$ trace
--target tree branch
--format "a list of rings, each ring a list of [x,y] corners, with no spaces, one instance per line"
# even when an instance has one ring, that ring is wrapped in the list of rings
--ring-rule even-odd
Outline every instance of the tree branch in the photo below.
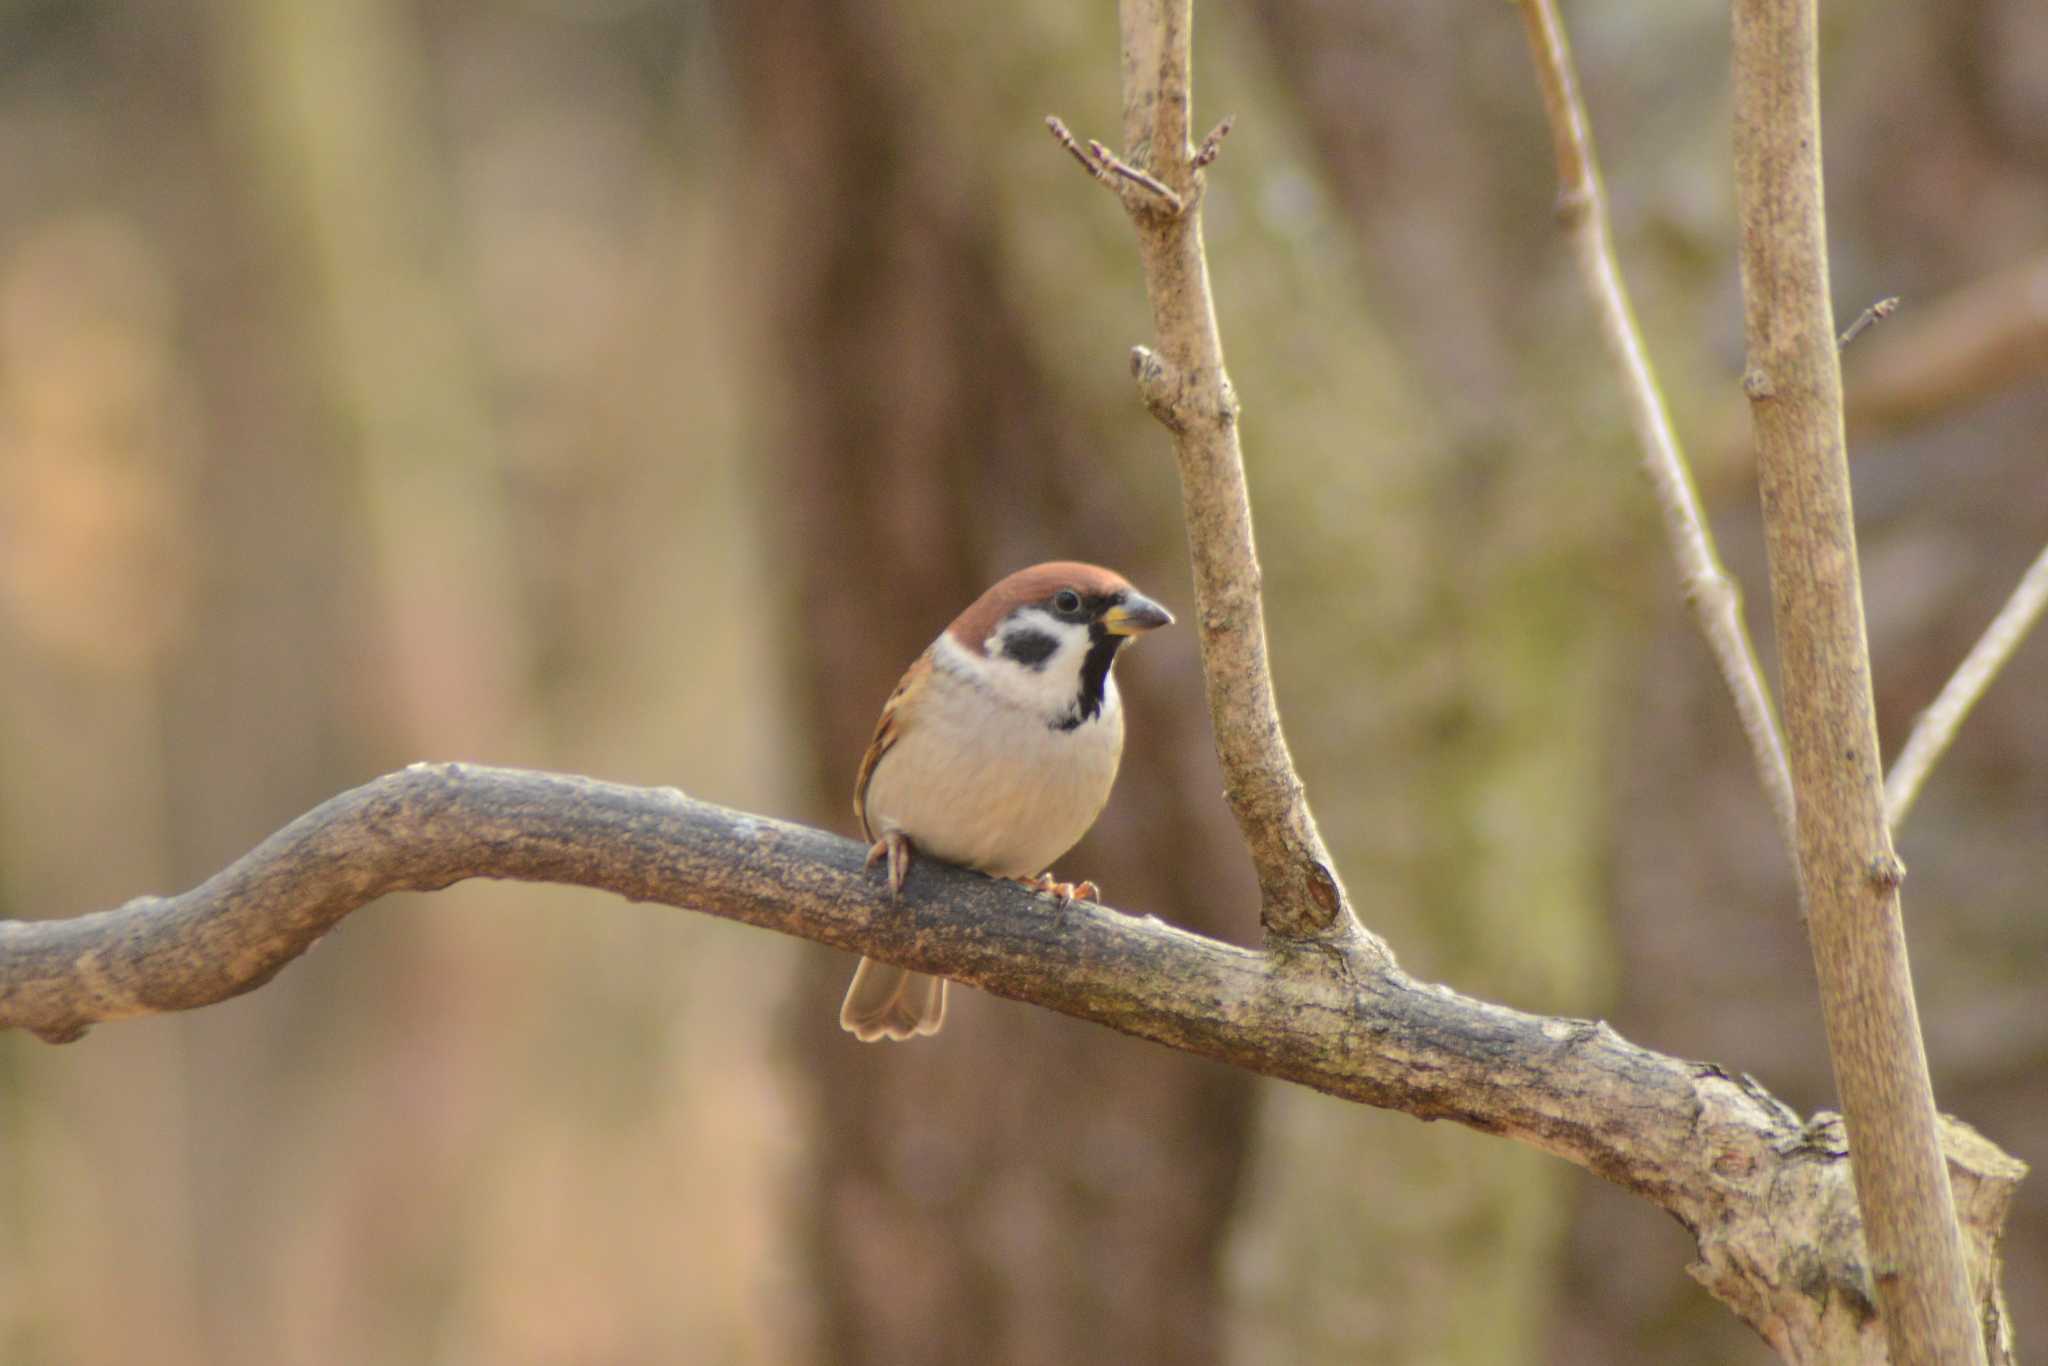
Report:
[[[1859,1195],[1893,1361],[1984,1361],[1985,1346],[1969,1293],[1906,954],[1898,887],[1904,872],[1892,850],[1886,820],[1843,430],[1839,353],[1830,301],[1820,151],[1816,0],[1734,0],[1735,165],[1748,364],[1743,387],[1751,402],[1798,823],[1798,864],[1834,1070],[1846,1113]]]
[[[2048,606],[2048,548],[2044,548],[2021,578],[2019,584],[1933,702],[1916,721],[1885,783],[1885,806],[1887,823],[1896,835],[1931,770],[1947,750],[1959,726]]]
[[[1621,376],[1623,394],[1680,574],[1686,601],[1730,692],[1759,779],[1776,817],[1788,856],[1797,849],[1793,788],[1781,731],[1744,618],[1739,587],[1720,561],[1688,462],[1680,446],[1620,274],[1601,176],[1568,42],[1553,0],[1524,0],[1520,7],[1546,110],[1560,182],[1558,213],[1588,290],[1606,347]]]
[[[1258,953],[1081,902],[1063,910],[1011,884],[923,860],[896,901],[858,844],[823,832],[694,801],[671,789],[634,789],[578,777],[453,765],[416,765],[343,794],[301,817],[196,889],[70,920],[0,923],[0,1027],[28,1029],[51,1042],[78,1038],[92,1022],[202,1006],[260,987],[356,908],[390,892],[435,890],[475,876],[566,883],[706,912],[936,973],[1232,1065],[1350,1099],[1515,1138],[1569,1160],[1667,1209],[1699,1238],[1696,1276],[1789,1355],[1813,1357],[1868,1340],[1873,1282],[1861,1249],[1838,1125],[1826,1114],[1804,1122],[1750,1079],[1632,1046],[1602,1023],[1527,1015],[1407,979],[1362,942],[1319,941]],[[1991,1265],[2021,1165],[1953,1121],[1945,1134],[1988,1316],[2003,1316]]]
[[[1311,814],[1280,725],[1267,658],[1261,582],[1238,432],[1239,405],[1225,369],[1202,238],[1200,206],[1204,168],[1216,160],[1230,120],[1220,123],[1198,149],[1190,144],[1192,0],[1123,0],[1121,5],[1124,159],[1091,142],[1085,153],[1055,117],[1047,120],[1055,135],[1093,175],[1116,189],[1136,231],[1158,349],[1134,348],[1132,364],[1143,401],[1172,435],[1181,479],[1208,701],[1228,800],[1251,854],[1261,889],[1261,922],[1267,933],[1296,938],[1325,935],[1351,941],[1390,965],[1391,952],[1358,924]]]

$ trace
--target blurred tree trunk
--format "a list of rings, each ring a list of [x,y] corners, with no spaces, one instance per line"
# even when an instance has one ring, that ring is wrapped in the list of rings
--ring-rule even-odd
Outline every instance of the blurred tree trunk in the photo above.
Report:
[[[1087,421],[1035,356],[999,259],[993,165],[950,158],[919,105],[898,8],[852,0],[817,5],[751,0],[726,14],[751,141],[747,161],[781,170],[754,185],[765,238],[757,276],[774,293],[772,346],[784,378],[777,441],[789,569],[801,630],[793,665],[811,725],[818,811],[845,830],[853,775],[882,701],[900,671],[988,581],[1035,558],[1104,559],[1172,602],[1186,578],[1119,523],[1119,465],[1091,450]],[[1213,1285],[1242,1155],[1251,1093],[1248,1079],[1071,1021],[958,992],[946,1033],[914,1044],[862,1046],[836,1028],[836,1009],[852,959],[818,956],[792,1008],[791,1040],[815,1084],[807,1229],[821,1301],[820,1357],[843,1362],[1200,1362],[1217,1360],[1221,1336]],[[1219,800],[1217,780],[1187,781],[1189,747],[1206,745],[1198,682],[1162,686],[1138,653],[1122,667],[1132,738],[1113,808],[1063,868],[1099,880],[1117,906],[1185,917],[1189,908],[1249,906],[1212,889],[1249,885]]]
[[[419,14],[400,0],[309,7],[290,0],[225,0],[218,46],[224,108],[234,111],[264,216],[302,293],[305,352],[320,366],[316,377],[338,460],[361,516],[374,595],[369,647],[406,748],[472,755],[497,744],[524,715],[532,652],[498,446],[483,401],[485,389],[460,262],[445,143],[428,107],[430,84]]]
[[[49,215],[0,259],[0,697],[0,916],[59,916],[180,879],[172,795],[184,791],[169,757],[167,691],[200,612],[198,393],[174,343],[180,326],[174,263],[133,222],[112,213],[74,209]],[[0,1285],[0,1360],[66,1356],[193,1363],[203,1313],[187,1248],[207,1222],[186,1176],[198,1134],[182,1092],[190,1071],[189,1031],[160,1030],[69,1050],[32,1049],[9,1037],[0,1052]],[[92,1173],[94,1199],[80,1207],[48,1196],[81,1170]],[[98,1294],[109,1282],[121,1285],[132,1313],[106,1314]]]
[[[173,809],[173,831],[201,870],[348,775],[432,754],[511,758],[529,712],[530,638],[477,342],[443,136],[419,8],[399,1],[308,7],[281,0],[218,0],[195,26],[210,134],[229,165],[231,233],[242,251],[211,285],[228,392],[213,395],[219,440],[207,488],[216,591],[194,639],[205,648],[175,682],[174,771],[234,779]],[[224,1016],[179,1022],[195,1039],[189,1088],[195,1153],[186,1179],[201,1217],[194,1277],[211,1359],[258,1359],[282,1341],[320,1342],[335,1356],[401,1357],[425,1351],[468,1281],[456,1238],[465,1194],[436,1156],[452,1149],[504,1037],[467,1005],[518,950],[514,936],[476,937],[457,917],[397,915],[335,940],[325,965],[249,999],[259,1027]],[[299,1223],[288,1239],[268,1219],[287,1189]],[[401,1164],[380,1137],[403,1114],[407,1155]],[[472,888],[454,905],[510,902],[504,890]],[[363,1010],[363,980],[379,982],[374,1010]],[[418,1106],[415,1088],[431,1085],[438,1104]]]

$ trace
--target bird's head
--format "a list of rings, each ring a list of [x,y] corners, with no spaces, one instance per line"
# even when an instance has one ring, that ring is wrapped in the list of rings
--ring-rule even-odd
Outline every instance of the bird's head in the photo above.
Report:
[[[954,622],[948,631],[957,645],[983,662],[1001,694],[1023,705],[1040,707],[1054,728],[1071,730],[1100,715],[1115,690],[1108,676],[1117,651],[1128,640],[1174,621],[1171,614],[1112,571],[1085,563],[1062,561],[1038,565],[1012,574],[992,586]]]

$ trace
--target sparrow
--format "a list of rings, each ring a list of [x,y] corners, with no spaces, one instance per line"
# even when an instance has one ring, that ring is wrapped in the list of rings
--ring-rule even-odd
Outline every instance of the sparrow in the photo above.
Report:
[[[1107,800],[1120,763],[1125,721],[1111,666],[1125,642],[1173,621],[1170,613],[1111,570],[1064,560],[1018,570],[986,590],[913,662],[887,700],[857,775],[853,804],[869,848],[868,866],[886,858],[891,894],[899,894],[915,854],[1025,883],[1067,902],[1100,895],[1092,883],[1060,884],[1046,871],[1090,829]],[[936,1033],[945,1021],[947,982],[863,957],[841,1007],[840,1025],[864,1042]]]

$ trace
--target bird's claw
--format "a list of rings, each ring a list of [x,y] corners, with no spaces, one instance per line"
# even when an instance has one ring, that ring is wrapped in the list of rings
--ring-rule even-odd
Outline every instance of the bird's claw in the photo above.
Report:
[[[872,844],[867,854],[864,866],[869,868],[886,857],[891,896],[899,896],[912,860],[913,847],[908,837],[899,831],[890,831]]]
[[[1101,894],[1100,888],[1091,880],[1083,880],[1077,883],[1059,881],[1049,871],[1031,879],[1020,878],[1016,880],[1039,893],[1053,897],[1062,911],[1078,900],[1099,901]]]

